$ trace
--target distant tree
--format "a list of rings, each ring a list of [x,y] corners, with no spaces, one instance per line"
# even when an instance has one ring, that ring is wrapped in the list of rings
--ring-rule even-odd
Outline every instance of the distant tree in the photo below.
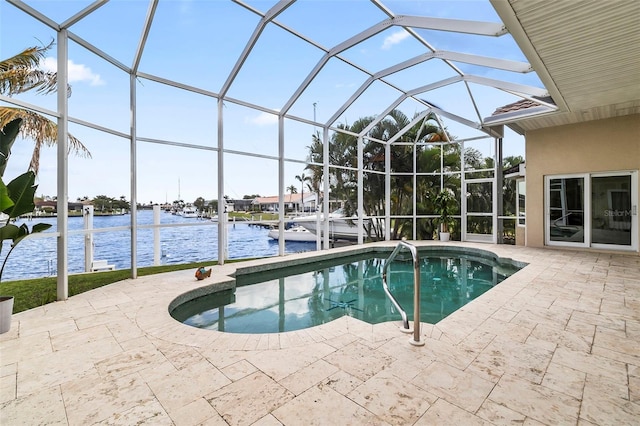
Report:
[[[211,200],[207,205],[208,208],[213,211],[217,211],[218,203],[218,201],[216,200]]]
[[[300,183],[301,181],[301,201],[302,211],[305,211],[304,202],[304,190],[305,184],[309,184],[311,181],[311,177],[307,176],[303,173],[300,175],[296,175],[295,177]]]
[[[315,192],[318,196],[318,202],[320,201],[319,196],[321,191],[320,187],[322,179],[322,166],[318,166],[309,164],[304,169],[310,171],[309,182],[310,191]],[[315,160],[319,160],[323,158],[323,144],[318,130],[312,136],[312,142],[311,146],[308,146],[309,152],[308,161],[311,162]]]
[[[205,207],[206,203],[205,199],[203,197],[199,197],[194,201],[193,205],[201,212],[203,212]]]
[[[515,166],[525,161],[523,157],[521,156],[508,156],[503,158],[503,169],[507,169]]]
[[[286,192],[287,191],[291,194],[297,194],[297,189],[295,185],[290,185],[290,186],[286,188]],[[295,207],[295,211],[297,211],[297,207]]]
[[[112,211],[115,200],[105,195],[97,195],[92,201],[95,211],[108,212]]]
[[[125,211],[129,211],[131,207],[130,208],[130,204],[126,199],[126,197],[122,196],[118,200],[112,199],[113,200],[112,205],[113,209],[118,210]]]
[[[503,214],[507,216],[515,216],[517,211],[516,209],[517,201],[516,179],[504,179],[503,184]],[[524,158],[520,156],[508,156],[503,159],[503,171],[524,162]]]
[[[245,195],[244,194],[243,199],[253,199],[261,197],[259,194],[253,194],[251,195]]]

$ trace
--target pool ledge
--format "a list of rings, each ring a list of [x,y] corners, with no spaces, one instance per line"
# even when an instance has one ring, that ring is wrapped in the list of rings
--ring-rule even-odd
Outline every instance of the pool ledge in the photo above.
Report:
[[[389,252],[398,244],[393,242],[380,242],[356,247],[342,247],[320,252],[307,252],[282,257],[230,263],[220,266],[213,266],[211,277],[202,281],[196,281],[191,274],[174,294],[163,289],[159,294],[166,294],[166,298],[157,298],[156,303],[144,307],[136,314],[136,320],[141,329],[157,338],[184,345],[200,347],[214,347],[222,345],[226,348],[246,349],[255,343],[254,349],[273,349],[279,347],[288,347],[329,340],[346,333],[355,334],[372,342],[402,336],[400,320],[374,325],[346,316],[332,322],[302,330],[265,334],[237,334],[202,329],[182,324],[171,317],[170,312],[175,306],[203,295],[225,290],[235,287],[234,277],[238,274],[252,273],[293,266],[340,257],[373,252]],[[521,270],[435,325],[421,323],[422,334],[426,337],[434,337],[435,332],[439,338],[446,336],[452,342],[458,342],[466,336],[476,322],[493,314],[495,306],[509,299],[495,295],[495,288],[509,286],[512,290],[506,290],[504,294],[516,294],[526,281],[518,279],[525,270]],[[433,248],[438,250],[469,254],[527,265],[528,261],[512,259],[500,251],[501,246],[493,245],[450,242],[444,244],[437,241],[429,242],[411,242],[419,248]],[[185,272],[177,272],[172,274],[183,276]],[[468,327],[460,325],[470,322]]]

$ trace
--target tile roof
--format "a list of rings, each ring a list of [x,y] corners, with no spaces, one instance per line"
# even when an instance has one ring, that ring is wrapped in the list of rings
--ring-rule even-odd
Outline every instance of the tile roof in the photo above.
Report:
[[[522,100],[500,107],[495,110],[492,116],[519,111],[525,110],[531,108],[540,106],[541,104],[532,100],[528,99],[522,99]],[[534,97],[542,102],[555,105],[553,99],[549,96],[545,97]]]

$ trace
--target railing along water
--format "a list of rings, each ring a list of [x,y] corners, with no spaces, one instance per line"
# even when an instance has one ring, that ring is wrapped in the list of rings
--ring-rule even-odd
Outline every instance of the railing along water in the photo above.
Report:
[[[384,264],[382,278],[384,291],[401,315],[404,329],[410,332],[409,324],[406,312],[402,308],[390,291],[387,281],[387,270],[392,261],[403,248],[409,249],[413,261],[414,283],[414,319],[413,340],[409,340],[411,344],[417,346],[421,346],[425,344],[420,339],[420,270],[419,259],[416,247],[403,240],[399,242],[394,250]]]

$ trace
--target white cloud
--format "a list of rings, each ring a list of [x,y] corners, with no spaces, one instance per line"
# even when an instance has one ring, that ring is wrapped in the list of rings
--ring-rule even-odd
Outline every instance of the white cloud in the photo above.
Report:
[[[409,37],[410,34],[406,31],[404,30],[400,30],[396,32],[385,38],[384,42],[382,46],[382,49],[386,50],[390,49],[393,45],[400,43],[403,40]]]
[[[271,125],[278,123],[278,115],[262,112],[258,115],[253,117],[245,117],[245,124],[252,124],[260,126]]]
[[[87,82],[92,86],[97,86],[107,84],[98,74],[93,73],[90,68],[82,64],[75,64],[72,60],[68,60],[68,73],[69,83],[80,82]],[[48,57],[43,60],[42,67],[45,71],[57,72],[57,58]]]
[[[344,88],[352,88],[356,86],[355,83],[338,83],[334,86],[339,89]]]

